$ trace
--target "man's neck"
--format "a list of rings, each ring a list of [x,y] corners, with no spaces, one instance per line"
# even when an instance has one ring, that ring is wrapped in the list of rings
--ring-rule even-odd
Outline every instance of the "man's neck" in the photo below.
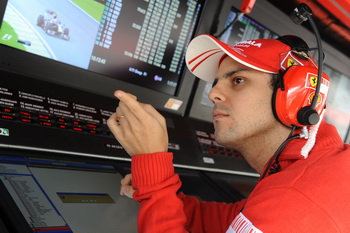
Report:
[[[265,134],[260,137],[255,137],[248,140],[243,144],[239,150],[245,159],[252,168],[256,170],[259,174],[263,173],[265,165],[288,136],[290,132],[289,128],[283,126],[276,129],[272,130],[266,134]]]

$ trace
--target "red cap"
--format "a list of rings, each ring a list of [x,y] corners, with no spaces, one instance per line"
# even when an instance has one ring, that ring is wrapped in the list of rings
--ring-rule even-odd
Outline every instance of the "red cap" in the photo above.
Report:
[[[186,63],[189,69],[195,76],[208,82],[213,82],[215,78],[221,60],[227,55],[236,61],[246,66],[259,71],[270,73],[277,73],[282,69],[284,70],[292,65],[310,66],[317,67],[316,62],[310,57],[305,56],[305,54],[298,56],[291,49],[287,44],[275,39],[264,39],[248,40],[240,42],[232,46],[221,41],[210,35],[203,34],[196,37],[189,44],[186,55]]]

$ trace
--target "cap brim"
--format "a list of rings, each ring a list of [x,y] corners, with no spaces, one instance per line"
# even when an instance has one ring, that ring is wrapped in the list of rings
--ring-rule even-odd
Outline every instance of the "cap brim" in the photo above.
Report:
[[[220,61],[225,54],[229,56],[236,61],[250,68],[264,72],[273,73],[273,71],[262,69],[258,67],[252,65],[246,62],[241,59],[239,54],[230,48],[230,45],[228,45],[207,34],[203,34],[196,37],[191,41],[188,47],[186,55],[186,62],[189,69],[195,76],[199,78],[208,82],[214,82],[216,74],[218,70]]]

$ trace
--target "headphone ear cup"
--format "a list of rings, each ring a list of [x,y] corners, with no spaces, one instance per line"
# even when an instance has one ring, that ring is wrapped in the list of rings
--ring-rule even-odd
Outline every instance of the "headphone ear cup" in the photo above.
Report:
[[[318,71],[317,68],[302,66],[291,66],[284,74],[281,81],[283,84],[282,88],[279,86],[275,92],[275,114],[278,120],[287,126],[291,127],[294,125],[301,127],[307,125],[316,124],[319,120],[319,116],[322,112],[324,110],[329,87],[329,77],[323,73],[323,76],[320,91],[315,109],[311,109],[311,104],[314,97],[317,83],[317,75]]]

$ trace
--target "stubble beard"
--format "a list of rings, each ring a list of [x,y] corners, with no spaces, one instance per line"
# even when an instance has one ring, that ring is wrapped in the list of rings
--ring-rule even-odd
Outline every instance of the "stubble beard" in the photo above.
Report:
[[[247,122],[243,125],[235,125],[233,120],[231,125],[226,127],[222,125],[220,121],[214,122],[215,133],[214,131],[215,140],[217,143],[223,146],[243,152],[249,147],[253,145],[259,145],[263,144],[264,139],[264,135],[271,130],[268,126],[272,123],[268,121],[262,122],[263,121],[253,122]]]
[[[240,137],[238,132],[236,132],[235,128],[232,126],[223,129],[221,125],[220,127],[220,122],[216,122],[214,125],[215,130],[214,134],[215,138],[215,141],[219,144],[226,147],[234,149],[238,149],[239,146],[240,148],[240,144],[241,144],[239,139]]]

